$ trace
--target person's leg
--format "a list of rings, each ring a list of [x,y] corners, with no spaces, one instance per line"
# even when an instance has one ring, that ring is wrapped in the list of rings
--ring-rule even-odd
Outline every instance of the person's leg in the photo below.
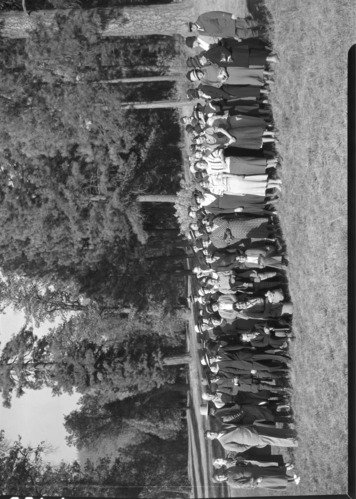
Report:
[[[271,143],[275,142],[275,138],[274,137],[270,137],[266,136],[268,137],[263,136],[262,139],[262,144],[269,143]]]

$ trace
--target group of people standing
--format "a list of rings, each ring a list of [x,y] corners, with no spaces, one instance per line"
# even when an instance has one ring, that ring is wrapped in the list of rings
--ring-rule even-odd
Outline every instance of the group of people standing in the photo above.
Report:
[[[289,374],[290,363],[289,346],[293,338],[291,323],[293,307],[289,297],[285,272],[288,262],[277,215],[277,204],[282,182],[278,174],[280,166],[274,152],[275,135],[268,100],[269,84],[274,76],[271,70],[279,60],[260,36],[264,27],[252,18],[238,18],[230,13],[215,11],[204,13],[188,25],[193,35],[186,38],[186,45],[192,50],[187,62],[187,77],[196,87],[187,91],[188,99],[199,99],[191,115],[181,117],[190,141],[189,167],[197,187],[189,211],[190,223],[188,236],[194,256],[192,301],[194,309],[203,375],[201,415],[209,419],[210,430],[206,432],[206,438],[218,441],[228,455],[214,460],[214,480],[227,482],[230,487],[284,489],[291,483],[298,484],[300,479],[294,471],[292,463],[284,463],[282,456],[254,456],[254,449],[268,446],[293,447],[298,446],[290,402],[291,388]]]

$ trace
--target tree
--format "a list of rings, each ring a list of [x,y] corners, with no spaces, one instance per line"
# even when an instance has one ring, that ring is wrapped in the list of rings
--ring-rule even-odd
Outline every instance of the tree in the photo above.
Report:
[[[102,458],[95,464],[89,461],[82,467],[77,461],[70,463],[62,462],[58,465],[52,465],[45,458],[46,445],[44,441],[35,447],[22,445],[21,436],[17,441],[7,446],[5,451],[0,454],[0,494],[24,497],[33,496],[95,496],[131,498],[137,497],[143,485],[134,486],[134,479],[128,468],[121,465],[118,459],[112,464],[109,459]],[[3,433],[0,439],[4,439]]]
[[[71,280],[62,281],[51,276],[41,279],[32,279],[14,272],[10,272],[4,275],[0,285],[0,302],[4,311],[8,306],[17,311],[22,311],[27,322],[34,321],[37,327],[46,320],[51,321],[57,318],[65,319],[74,313],[82,312],[88,310],[89,305],[94,306],[92,302],[84,296],[79,293],[78,286]]]
[[[48,344],[45,339],[39,339],[34,335],[32,330],[24,326],[17,335],[14,335],[12,339],[6,343],[2,350],[0,358],[0,387],[3,399],[3,405],[10,408],[13,391],[19,397],[25,393],[25,389],[33,389],[38,390],[48,383],[49,372],[53,369],[53,362],[49,359]]]
[[[120,400],[103,404],[101,394],[99,393],[83,395],[79,402],[80,408],[65,416],[65,427],[68,433],[67,440],[68,445],[74,445],[79,449],[92,446],[106,438],[116,439],[133,429],[143,435],[154,435],[161,439],[175,439],[182,429],[181,410],[185,407],[188,385],[181,383],[175,383],[164,385],[145,394],[140,394]]]
[[[124,109],[153,109],[174,108],[178,108],[188,106],[186,105],[193,106],[200,101],[196,100],[188,101],[166,100],[166,101],[136,102],[137,101],[123,103],[121,106]]]
[[[119,313],[102,315],[97,311],[91,314],[79,314],[72,316],[48,334],[40,338],[36,337],[31,330],[25,327],[5,345],[0,357],[0,385],[5,406],[10,407],[12,395],[21,396],[28,389],[39,389],[44,386],[50,387],[54,395],[64,393],[99,393],[102,404],[149,391],[166,383],[173,383],[179,375],[178,369],[164,367],[163,357],[166,353],[174,352],[182,341],[181,337],[176,338],[168,328],[167,319],[164,332],[157,333],[154,329],[161,328],[162,320],[154,317],[144,322],[134,316],[131,321],[121,317]],[[120,333],[120,326],[124,329]]]
[[[128,7],[105,9],[92,9],[80,11],[84,24],[88,18],[95,20],[98,33],[103,37],[132,37],[139,35],[150,35],[154,34],[171,35],[178,33],[184,36],[188,36],[188,21],[193,20],[194,14],[193,6],[182,2],[169,3],[171,4],[133,6]],[[38,23],[50,26],[58,12],[49,10],[32,12],[30,17],[23,12],[12,11],[2,13],[0,31],[2,38],[26,38],[32,30],[36,29]],[[74,11],[61,9],[61,15],[70,17]]]
[[[141,203],[143,202],[164,203],[174,203],[178,200],[176,195],[158,194],[154,195],[150,195],[144,194],[146,195],[140,195],[137,197],[137,201]]]

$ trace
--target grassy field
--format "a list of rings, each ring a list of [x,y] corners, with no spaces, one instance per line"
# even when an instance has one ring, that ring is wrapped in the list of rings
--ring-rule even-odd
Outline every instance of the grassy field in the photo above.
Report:
[[[293,367],[292,374],[294,390],[293,403],[299,438],[299,446],[295,453],[296,469],[302,478],[299,487],[292,487],[282,495],[343,494],[347,492],[347,217],[347,51],[356,41],[356,8],[353,0],[266,0],[266,5],[272,17],[270,37],[281,62],[276,67],[270,97],[279,142],[277,148],[281,157],[283,189],[279,213],[288,250],[290,264],[288,274],[294,307],[294,327],[296,339],[292,346]],[[226,10],[242,16],[247,13],[247,5],[244,1],[224,0],[195,0],[194,4],[197,14],[209,10]],[[279,495],[265,491],[231,491],[233,496]]]
[[[293,321],[296,339],[292,347],[294,399],[293,404],[300,443],[295,455],[297,468],[302,478],[297,494],[341,494],[347,491],[347,210],[347,52],[356,39],[356,10],[353,0],[265,0],[274,22],[271,35],[274,47],[280,58],[280,64],[276,66],[271,95],[272,108],[279,139],[278,151],[282,158],[283,191],[279,211],[290,259],[289,274],[290,290],[295,307]]]

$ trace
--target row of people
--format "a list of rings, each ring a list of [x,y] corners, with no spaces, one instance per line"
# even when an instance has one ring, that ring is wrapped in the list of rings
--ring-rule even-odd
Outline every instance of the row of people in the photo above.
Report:
[[[236,488],[265,488],[284,489],[290,483],[299,484],[299,479],[290,463],[285,465],[281,456],[271,456],[268,461],[253,456],[253,449],[269,446],[294,448],[298,445],[290,402],[291,391],[289,346],[293,338],[291,323],[293,307],[289,298],[285,271],[288,263],[277,216],[277,206],[281,185],[278,162],[273,153],[275,137],[267,96],[272,73],[265,65],[277,63],[278,59],[259,37],[263,28],[255,19],[241,19],[227,12],[206,12],[189,26],[193,36],[186,38],[188,49],[197,51],[187,59],[187,77],[197,88],[188,90],[188,99],[200,99],[190,116],[183,116],[182,121],[191,143],[189,161],[196,189],[188,214],[192,221],[189,226],[189,237],[194,257],[192,302],[194,310],[202,373],[202,396],[201,415],[209,420],[210,430],[205,433],[208,439],[218,441],[226,453],[234,453],[232,458],[214,460],[214,478]]]

